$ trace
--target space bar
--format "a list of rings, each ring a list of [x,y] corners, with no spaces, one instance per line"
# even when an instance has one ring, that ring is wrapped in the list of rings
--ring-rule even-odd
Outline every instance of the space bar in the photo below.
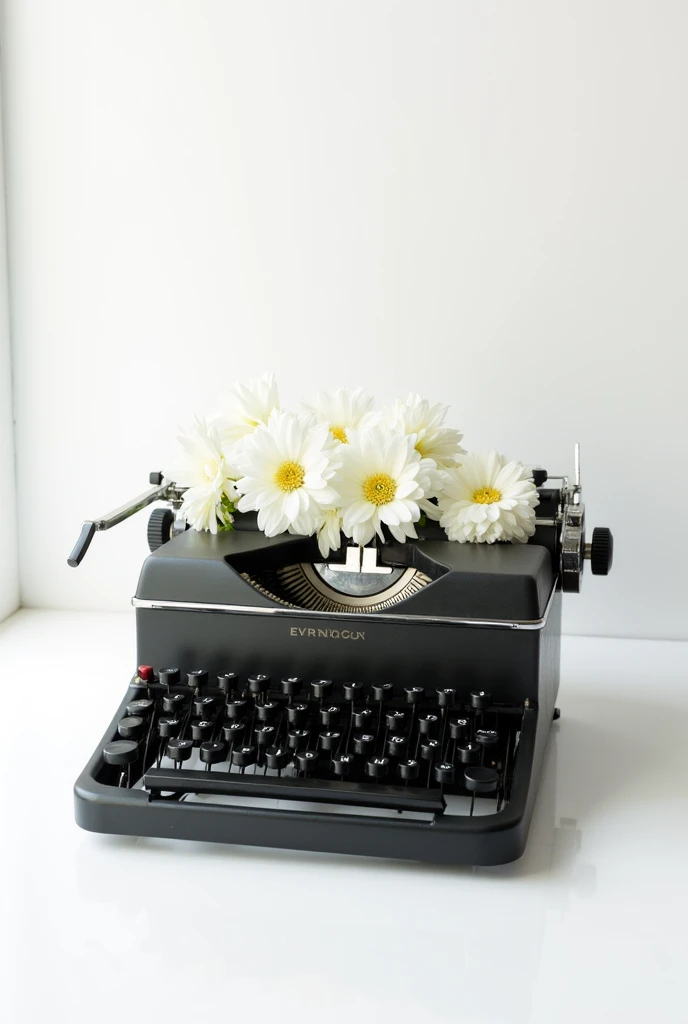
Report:
[[[168,792],[257,797],[276,800],[289,799],[311,802],[323,802],[344,805],[389,809],[401,811],[422,811],[432,813],[442,813],[446,807],[442,795],[436,790],[373,784],[350,783],[317,779],[301,779],[232,774],[225,771],[200,771],[185,769],[153,769],[145,773],[143,786],[154,797],[162,791]]]

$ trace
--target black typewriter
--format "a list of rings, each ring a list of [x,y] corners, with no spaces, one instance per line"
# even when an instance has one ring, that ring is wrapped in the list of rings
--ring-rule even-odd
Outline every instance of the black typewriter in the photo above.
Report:
[[[85,829],[105,833],[198,840],[462,864],[497,864],[517,859],[524,850],[558,689],[562,593],[579,591],[586,558],[594,574],[607,575],[613,559],[611,531],[597,527],[587,544],[577,448],[574,480],[533,470],[540,496],[536,534],[527,544],[474,545],[451,542],[434,523],[419,529],[419,541],[345,548],[324,563],[313,539],[287,535],[266,539],[250,516],[238,516],[234,530],[213,535],[189,530],[180,513],[182,490],[159,474],[152,474],[149,491],[101,519],[87,522],[68,563],[78,566],[93,536],[156,501],[147,529],[151,554],[144,563],[136,592],[137,666],[120,705],[75,786],[76,821]]]

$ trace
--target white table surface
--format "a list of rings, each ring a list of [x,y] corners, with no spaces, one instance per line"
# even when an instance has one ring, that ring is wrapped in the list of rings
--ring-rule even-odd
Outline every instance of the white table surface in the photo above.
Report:
[[[0,873],[5,911],[0,919],[0,992],[6,1024],[53,1021],[113,1024],[136,1019],[191,1024],[226,1020],[340,1024],[454,1022],[557,1024],[580,1022],[688,1021],[686,966],[688,954],[688,643],[565,638],[563,651],[560,722],[554,726],[526,854],[512,866],[467,869],[206,844],[98,836],[80,830],[73,821],[72,785],[120,702],[135,660],[133,615],[22,611],[0,626],[0,662],[4,715],[0,756]]]

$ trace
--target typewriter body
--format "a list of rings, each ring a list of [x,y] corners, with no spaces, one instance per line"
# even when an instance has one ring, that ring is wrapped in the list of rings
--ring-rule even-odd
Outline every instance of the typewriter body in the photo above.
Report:
[[[103,519],[87,523],[69,563],[78,565],[94,533],[157,500],[166,502],[149,520],[150,555],[144,563],[136,591],[136,665],[121,704],[75,786],[76,820],[83,828],[97,832],[199,840],[463,864],[498,864],[518,858],[524,850],[558,690],[562,598],[578,590],[586,557],[597,575],[611,567],[612,539],[608,530],[596,530],[587,545],[577,457],[574,481],[534,471],[540,494],[536,534],[527,544],[476,545],[452,543],[434,523],[419,529],[419,541],[343,548],[324,563],[314,539],[288,535],[266,539],[249,516],[237,517],[236,529],[215,535],[188,530],[179,515],[181,492],[154,473],[151,490]]]

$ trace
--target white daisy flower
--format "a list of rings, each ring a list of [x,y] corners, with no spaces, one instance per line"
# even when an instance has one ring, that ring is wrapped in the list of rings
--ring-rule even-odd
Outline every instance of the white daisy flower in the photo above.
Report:
[[[465,454],[465,450],[459,445],[464,435],[457,430],[443,426],[448,407],[440,404],[431,405],[428,399],[418,394],[411,393],[404,399],[397,399],[394,405],[386,410],[385,419],[392,430],[413,436],[415,448],[423,458],[431,458],[440,469],[456,466],[457,456]]]
[[[316,416],[317,421],[327,423],[334,438],[343,443],[347,443],[347,429],[363,429],[373,425],[379,418],[379,414],[371,411],[373,398],[365,394],[362,389],[340,388],[332,392],[321,392],[310,401],[303,401],[304,408]]]
[[[258,425],[266,425],[272,411],[279,408],[279,396],[277,384],[273,373],[266,373],[262,377],[236,383],[231,387],[223,411],[215,419],[225,450],[230,457],[234,457],[234,446],[246,436],[252,433]]]
[[[482,453],[472,453],[465,458],[461,466],[442,472],[443,489],[438,498],[441,515],[440,522],[451,541],[493,543],[497,541],[512,541],[524,543],[535,531],[535,508],[539,503],[538,493],[530,473],[521,462],[507,460],[495,450]]]
[[[173,480],[181,487],[185,487],[181,509],[188,523],[199,531],[206,530],[217,533],[219,519],[223,525],[229,525],[232,516],[222,502],[225,497],[233,504],[239,496],[233,479],[238,473],[228,463],[223,452],[220,436],[216,426],[197,416],[192,426],[178,437],[183,451],[164,475]]]
[[[422,458],[415,448],[411,437],[395,433],[381,425],[364,431],[348,430],[348,443],[339,449],[342,465],[333,482],[339,491],[344,533],[360,545],[365,545],[377,534],[384,540],[382,525],[386,525],[398,541],[417,537],[414,524],[421,516],[420,502],[430,491],[435,464],[432,460]]]
[[[339,509],[326,509],[321,522],[316,531],[319,549],[322,557],[326,559],[329,555],[331,551],[340,549],[341,543],[342,517]]]
[[[242,512],[258,510],[258,527],[269,537],[280,534],[291,527],[293,532],[309,536],[320,526],[324,510],[337,504],[338,495],[329,482],[340,464],[336,452],[341,446],[332,444],[327,424],[318,424],[313,416],[273,410],[266,425],[259,425],[244,440],[238,462],[243,475],[236,483],[243,496],[236,507]]]

